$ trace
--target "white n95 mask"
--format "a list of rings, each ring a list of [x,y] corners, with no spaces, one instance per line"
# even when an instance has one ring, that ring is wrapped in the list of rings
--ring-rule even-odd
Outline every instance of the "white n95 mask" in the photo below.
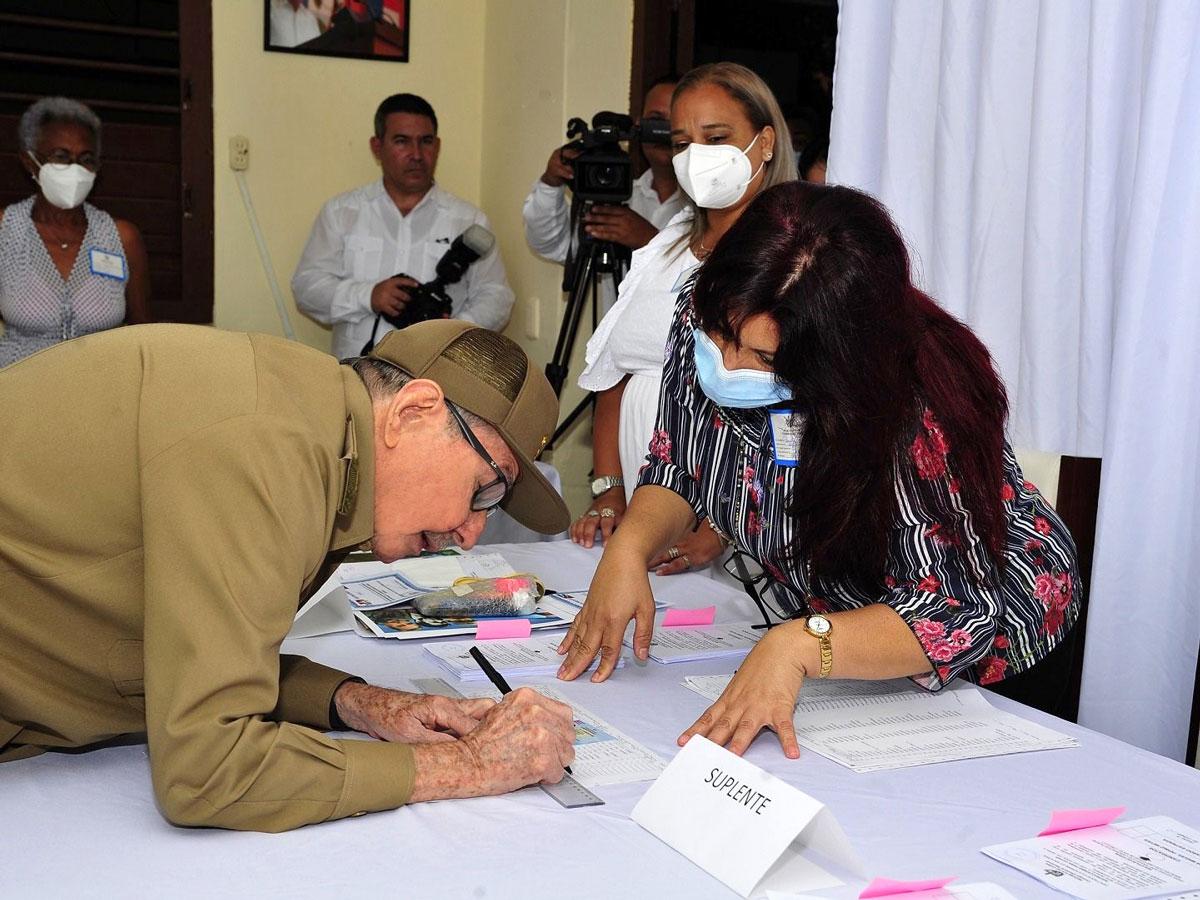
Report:
[[[29,155],[40,168],[35,179],[47,201],[59,208],[66,210],[76,208],[86,199],[92,188],[96,175],[79,164],[38,163],[36,156],[31,151]]]
[[[749,184],[762,168],[761,163],[758,171],[752,172],[747,153],[761,135],[760,131],[744,150],[729,144],[710,145],[691,143],[681,152],[673,157],[673,167],[679,184],[699,207],[710,209],[726,209],[740,200]]]

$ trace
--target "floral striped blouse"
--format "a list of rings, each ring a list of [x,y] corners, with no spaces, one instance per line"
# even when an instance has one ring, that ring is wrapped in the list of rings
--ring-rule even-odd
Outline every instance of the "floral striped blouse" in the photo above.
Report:
[[[677,304],[668,341],[657,425],[639,481],[672,489],[774,577],[773,598],[788,614],[841,611],[881,602],[893,608],[914,632],[930,661],[930,672],[914,680],[934,691],[958,676],[984,685],[1027,670],[1054,648],[1072,627],[1079,613],[1079,583],[1075,547],[1068,530],[1035,485],[1025,480],[1009,444],[1005,444],[1003,479],[999,487],[1006,510],[1005,565],[998,577],[957,491],[953,450],[930,409],[914,425],[912,443],[894,473],[898,515],[891,530],[886,577],[876,593],[863,593],[838,580],[817,577],[810,583],[803,561],[789,561],[784,551],[794,536],[786,509],[797,469],[776,463],[768,414],[764,409],[736,410],[716,407],[695,381],[690,290],[683,291]]]

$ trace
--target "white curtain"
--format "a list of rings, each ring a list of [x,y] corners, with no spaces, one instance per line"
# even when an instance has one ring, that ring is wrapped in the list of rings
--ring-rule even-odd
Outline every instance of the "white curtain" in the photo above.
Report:
[[[841,0],[829,180],[865,189],[887,204],[906,234],[922,286],[975,329],[993,352],[1010,393],[1012,437],[1019,446],[1104,459],[1081,713],[1082,723],[1174,758],[1183,758],[1200,632],[1200,283],[1200,5],[1191,0]]]

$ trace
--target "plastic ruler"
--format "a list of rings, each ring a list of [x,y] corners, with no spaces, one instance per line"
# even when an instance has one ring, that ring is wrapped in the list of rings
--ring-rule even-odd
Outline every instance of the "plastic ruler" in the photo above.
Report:
[[[564,773],[563,779],[558,784],[538,784],[540,788],[562,806],[569,809],[593,806],[604,805],[604,801],[572,776]],[[464,696],[444,679],[436,677],[412,679],[414,685],[421,693],[434,694],[462,700]]]

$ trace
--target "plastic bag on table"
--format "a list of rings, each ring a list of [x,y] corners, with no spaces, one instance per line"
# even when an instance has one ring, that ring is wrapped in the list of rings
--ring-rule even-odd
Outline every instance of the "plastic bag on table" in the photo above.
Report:
[[[532,614],[546,590],[540,581],[529,575],[511,575],[505,577],[485,579],[467,578],[458,579],[451,587],[423,594],[413,598],[412,603],[417,612],[424,616],[434,617],[451,616],[520,616]]]

